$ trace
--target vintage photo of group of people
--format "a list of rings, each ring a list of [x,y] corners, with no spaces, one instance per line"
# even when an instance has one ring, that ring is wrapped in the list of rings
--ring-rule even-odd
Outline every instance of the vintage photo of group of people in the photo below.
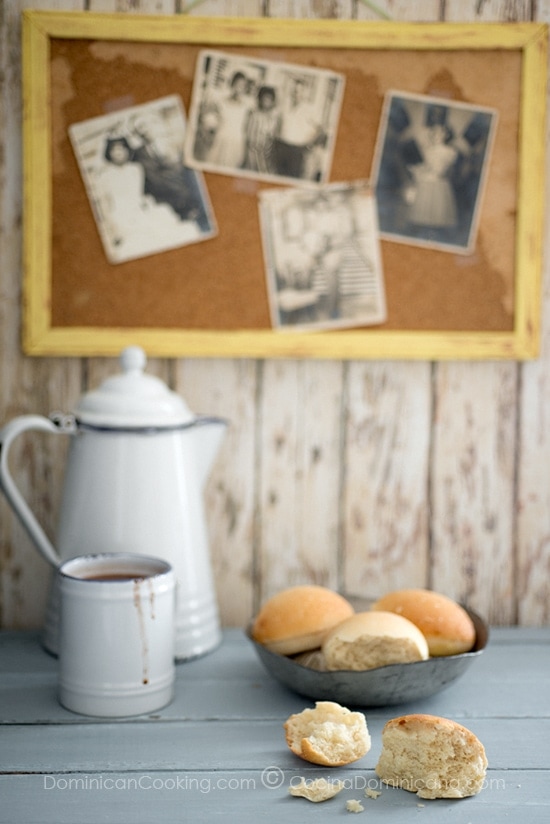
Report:
[[[383,323],[387,316],[380,238],[428,246],[466,254],[472,250],[496,120],[496,111],[432,97],[391,91],[385,97],[369,180],[331,181],[330,172],[345,87],[345,75],[331,71],[204,49],[198,55],[189,110],[185,111],[180,95],[174,94],[70,125],[69,134],[107,258],[113,265],[212,239],[219,230],[203,173],[248,177],[274,185],[257,189],[258,223],[265,265],[265,282],[273,328],[284,330],[343,328]]]
[[[331,72],[288,64],[245,59],[214,51],[208,51],[201,54],[195,76],[186,154],[195,167],[279,182],[325,182],[328,178],[333,147],[336,135],[344,84],[344,76]]]
[[[385,319],[386,310],[374,199],[368,183],[358,182],[354,184],[329,184],[320,191],[283,189],[263,191],[260,195],[260,212],[265,246],[266,266],[272,280],[272,312],[281,326],[322,329],[379,323]]]

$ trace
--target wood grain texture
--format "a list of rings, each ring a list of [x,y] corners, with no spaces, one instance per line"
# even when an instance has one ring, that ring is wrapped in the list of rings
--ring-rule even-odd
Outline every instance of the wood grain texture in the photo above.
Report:
[[[521,369],[521,391],[518,408],[519,422],[517,448],[518,464],[518,489],[515,504],[517,516],[517,621],[521,624],[541,625],[550,623],[550,603],[545,582],[550,580],[550,441],[550,422],[548,415],[550,400],[550,340],[548,322],[550,315],[550,273],[548,255],[546,255],[543,277],[543,293],[542,306],[543,328],[541,351],[538,360]],[[543,0],[537,4],[537,21],[550,23],[550,2]],[[548,190],[549,157],[547,140],[546,177],[541,183]],[[550,237],[550,214],[546,211],[545,238]]]
[[[513,592],[515,572],[513,539],[515,526],[513,501],[515,493],[516,377],[515,364],[453,364],[437,366],[432,480],[432,554],[431,585],[482,611],[487,601],[493,604],[492,614],[497,623],[513,623],[515,606]]]
[[[346,432],[344,452],[343,545],[345,590],[350,593],[374,598],[380,593],[406,585],[422,587],[428,585],[429,541],[428,483],[430,453],[431,395],[430,366],[424,363],[416,364],[413,369],[403,363],[390,366],[383,364],[370,365],[354,362],[348,369],[346,387]]]
[[[1,110],[2,176],[0,271],[1,286],[0,315],[0,419],[2,423],[16,415],[37,411],[45,414],[63,407],[80,390],[81,366],[78,360],[48,358],[37,360],[22,357],[20,344],[22,258],[21,253],[21,123],[20,3],[10,2],[4,5],[1,37],[4,48],[0,49],[3,75]],[[31,545],[26,535],[7,510],[6,502],[1,500],[0,562],[1,576],[0,619],[14,626],[38,625],[42,620],[46,603],[50,570]],[[57,440],[30,437],[17,446],[14,456],[13,473],[22,492],[31,504],[40,521],[49,534],[54,533],[64,455],[64,445]]]
[[[216,820],[222,814],[230,820],[254,824],[259,820],[296,822],[330,820],[346,815],[346,800],[361,799],[367,817],[393,824],[406,824],[413,819],[506,822],[526,819],[531,824],[546,824],[550,802],[549,755],[550,714],[547,697],[550,680],[548,649],[550,629],[495,629],[486,650],[458,681],[430,698],[399,707],[363,708],[373,746],[361,760],[332,772],[296,758],[284,742],[283,721],[304,708],[304,698],[277,684],[262,666],[241,630],[225,630],[222,646],[206,657],[178,666],[174,702],[156,713],[122,720],[87,718],[61,708],[56,698],[56,662],[40,648],[35,634],[0,632],[0,738],[0,822],[114,824]],[[378,780],[374,769],[381,750],[381,732],[388,719],[409,711],[431,713],[458,720],[483,742],[489,763],[483,791],[467,800],[420,801],[414,794],[387,787]],[[344,781],[342,794],[320,806],[289,797],[289,787],[301,777]],[[366,787],[380,791],[378,799],[364,797]]]
[[[195,414],[219,415],[227,420],[227,430],[205,488],[205,510],[211,549],[211,559],[220,610],[225,623],[234,626],[245,626],[253,612],[255,592],[254,584],[258,552],[255,546],[256,503],[254,493],[257,482],[256,447],[258,375],[259,365],[253,360],[216,360],[208,362],[198,359],[177,363],[173,387],[186,401]]]
[[[550,445],[548,411],[550,400],[550,291],[548,261],[544,270],[543,339],[540,359],[531,363],[386,362],[217,359],[165,361],[151,354],[149,369],[182,394],[194,411],[225,415],[231,423],[205,492],[213,564],[223,624],[242,627],[263,598],[289,583],[318,582],[367,598],[397,586],[428,585],[466,601],[496,624],[542,625],[550,622]],[[22,413],[70,409],[81,393],[118,369],[115,358],[34,358],[21,355],[21,84],[20,11],[30,4],[22,0],[5,0],[0,32],[3,81],[0,105],[0,422]],[[188,12],[192,16],[256,16],[375,20],[377,14],[365,3],[272,0],[269,4],[231,0],[185,3],[178,0],[33,0],[33,8],[148,14]],[[43,619],[49,572],[2,499],[0,503],[0,626],[37,628]],[[376,5],[393,20],[432,22],[550,22],[550,3],[461,0],[401,2],[382,0]],[[14,475],[49,533],[54,533],[64,459],[62,445],[36,437],[14,451]]]
[[[263,365],[263,375],[261,399],[261,428],[258,447],[260,460],[259,495],[259,567],[261,600],[286,586],[306,581],[328,586],[337,587],[337,563],[340,480],[338,469],[338,457],[340,453],[341,397],[342,366],[335,361],[327,364],[293,361],[286,362],[266,361]]]

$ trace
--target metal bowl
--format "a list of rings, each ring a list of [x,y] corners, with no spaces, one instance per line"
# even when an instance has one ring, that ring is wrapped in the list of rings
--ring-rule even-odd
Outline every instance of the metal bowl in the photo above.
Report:
[[[473,621],[476,629],[476,641],[471,651],[458,655],[430,658],[426,660],[403,664],[394,664],[363,671],[321,671],[305,666],[293,657],[284,656],[267,649],[252,638],[250,625],[246,632],[266,670],[277,680],[297,693],[315,700],[330,700],[345,705],[368,707],[393,705],[428,697],[440,691],[462,676],[469,666],[481,655],[487,644],[489,635],[488,626],[482,618],[470,609],[464,607]]]

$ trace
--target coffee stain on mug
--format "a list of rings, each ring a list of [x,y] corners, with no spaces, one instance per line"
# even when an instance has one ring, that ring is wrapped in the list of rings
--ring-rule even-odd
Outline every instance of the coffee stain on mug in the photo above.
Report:
[[[151,613],[151,620],[155,620],[155,595],[152,578],[147,579],[149,586],[149,601]]]
[[[142,684],[149,684],[148,669],[149,649],[143,608],[141,586],[146,583],[149,591],[148,595],[148,599],[150,610],[150,620],[155,621],[155,594],[152,578],[135,578],[133,584],[133,601],[137,611],[142,649],[142,669],[143,667]]]
[[[135,579],[133,585],[133,601],[137,612],[140,636],[142,648],[142,682],[145,686],[149,682],[148,673],[148,668],[149,650],[142,604],[141,587],[143,583],[143,579]],[[148,579],[150,587],[152,580]]]

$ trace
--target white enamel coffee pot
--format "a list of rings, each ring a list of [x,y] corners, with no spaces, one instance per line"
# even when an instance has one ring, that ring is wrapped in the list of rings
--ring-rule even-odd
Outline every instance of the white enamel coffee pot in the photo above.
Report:
[[[128,347],[121,354],[122,373],[108,378],[99,388],[84,395],[71,416],[23,415],[12,420],[0,430],[0,487],[40,553],[56,568],[65,561],[76,556],[109,552],[134,553],[162,558],[173,567],[176,579],[176,658],[181,661],[207,653],[220,643],[219,619],[211,569],[202,491],[225,431],[226,421],[218,418],[194,416],[180,396],[170,390],[160,379],[144,373],[146,354],[138,347]],[[67,460],[55,549],[12,479],[7,463],[12,440],[30,429],[71,436]],[[43,633],[44,647],[57,654],[58,596],[54,580]]]

